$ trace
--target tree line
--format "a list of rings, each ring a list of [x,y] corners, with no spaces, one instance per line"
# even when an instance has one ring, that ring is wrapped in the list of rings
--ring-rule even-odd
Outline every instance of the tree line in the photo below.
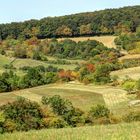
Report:
[[[1,24],[0,27],[0,38],[2,39],[6,39],[7,37],[11,37],[16,39],[19,38],[23,38],[25,39],[30,38],[34,36],[41,39],[45,38],[66,37],[76,36],[95,35],[115,34],[119,34],[123,32],[135,32],[137,28],[140,24],[140,6],[133,6],[131,7],[126,7],[118,9],[108,9],[99,11],[84,13],[70,15],[66,16],[56,17],[50,17],[44,18],[40,20],[31,20],[23,22],[15,22],[7,24]]]
[[[12,39],[8,39],[0,42],[0,54],[4,54],[11,57],[22,58],[29,58],[37,60],[48,61],[47,56],[51,56],[56,57],[60,59],[64,58],[75,59],[88,59],[104,53],[109,54],[110,52],[115,53],[115,55],[119,57],[120,55],[119,51],[118,51],[115,49],[111,48],[107,48],[104,44],[99,42],[95,40],[91,40],[83,41],[76,42],[69,39],[66,39],[62,41],[58,41],[57,39],[50,39],[52,40],[45,39],[41,41],[35,37],[29,39],[24,41]],[[10,49],[10,53],[9,55],[9,51]]]

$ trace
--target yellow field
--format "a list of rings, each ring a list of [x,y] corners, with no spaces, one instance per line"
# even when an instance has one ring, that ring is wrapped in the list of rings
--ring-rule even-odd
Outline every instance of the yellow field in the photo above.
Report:
[[[99,86],[91,84],[92,85],[86,85],[76,82],[72,82],[74,83],[61,83],[53,84],[26,89],[12,92],[8,93],[1,93],[0,96],[0,103],[1,105],[7,103],[8,101],[12,101],[16,99],[16,98],[20,96],[36,102],[40,103],[41,101],[42,96],[48,96],[59,95],[64,98],[68,99],[72,102],[74,106],[86,111],[90,109],[91,106],[98,104],[106,104],[106,106],[115,112],[114,108],[117,110],[122,107],[123,107],[122,110],[126,109],[129,100],[126,93],[127,92],[122,89],[117,87],[107,86]],[[119,106],[120,104],[124,106]],[[125,103],[125,107],[124,105]]]
[[[127,54],[124,56],[119,58],[120,61],[127,59],[140,59],[140,54]]]
[[[122,80],[126,78],[126,76],[127,76],[135,80],[136,80],[140,79],[140,67],[132,67],[134,68],[129,68],[116,71],[111,72],[111,75],[117,75],[119,78],[119,80]]]
[[[114,42],[114,38],[115,40],[116,36],[101,36],[97,37],[98,36],[94,37],[82,37],[68,38],[63,38],[57,39],[60,41],[66,39],[70,39],[76,42],[90,40],[96,40],[103,43],[104,45],[110,48],[116,48],[116,46]]]

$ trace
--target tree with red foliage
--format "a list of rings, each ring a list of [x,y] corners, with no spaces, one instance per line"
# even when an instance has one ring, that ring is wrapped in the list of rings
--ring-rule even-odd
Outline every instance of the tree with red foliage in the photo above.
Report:
[[[86,65],[87,70],[90,72],[95,72],[95,65],[90,63]]]
[[[62,70],[58,73],[58,77],[64,81],[68,81],[66,82],[71,81],[72,77],[72,71],[68,70],[67,71],[63,70]]]

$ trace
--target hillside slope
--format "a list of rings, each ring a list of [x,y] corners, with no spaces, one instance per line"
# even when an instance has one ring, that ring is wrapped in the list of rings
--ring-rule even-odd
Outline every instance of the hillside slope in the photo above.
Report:
[[[106,47],[111,48],[116,48],[116,46],[114,42],[114,41],[116,37],[117,36],[102,36],[96,37],[98,36],[94,37],[82,37],[68,38],[60,38],[58,39],[59,41],[67,39],[70,39],[76,42],[90,40],[95,40],[100,42],[104,44]]]
[[[84,127],[74,128],[58,129],[42,130],[26,132],[16,132],[12,134],[8,134],[0,135],[0,140],[138,140],[140,139],[140,135],[139,131],[140,129],[140,123],[134,123],[130,124],[124,124],[110,125],[102,126]]]
[[[140,13],[140,6],[129,6],[131,7],[127,7],[115,9],[109,9],[92,12],[82,13],[76,14],[57,17],[50,17],[44,18],[40,20],[31,20],[23,22],[7,24],[1,24],[0,27],[0,38],[5,39],[9,36],[15,38],[21,37],[28,38],[35,36],[39,38],[45,38],[64,37],[92,35],[105,35],[109,34],[111,35],[115,33],[128,31],[133,32],[135,32],[137,27],[140,25],[140,19],[139,21]]]

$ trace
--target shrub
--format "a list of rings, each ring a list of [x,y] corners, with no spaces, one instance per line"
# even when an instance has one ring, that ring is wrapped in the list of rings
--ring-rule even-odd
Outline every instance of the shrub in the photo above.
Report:
[[[121,122],[122,122],[122,117],[120,116],[115,115],[111,114],[109,115],[110,123],[113,124],[117,124]]]
[[[39,52],[37,51],[36,50],[33,54],[33,59],[37,60],[41,60],[41,56]]]
[[[17,126],[15,122],[13,121],[15,120],[7,119],[6,120],[3,125],[4,132],[12,132],[16,130],[17,128]]]
[[[104,83],[102,84],[109,83],[111,81],[110,77],[110,73],[112,69],[111,65],[106,63],[107,64],[98,65],[98,67],[97,67],[95,72],[94,75],[94,82],[97,83]]]
[[[69,101],[60,97],[59,95],[55,95],[55,96],[49,98],[45,96],[42,97],[42,103],[46,105],[50,105],[52,108],[54,112],[55,113],[59,115],[63,115],[69,111],[69,110],[73,109],[72,103]]]
[[[137,98],[140,99],[140,92],[137,92]]]
[[[101,118],[94,119],[93,123],[96,124],[100,124],[98,125],[105,124],[103,125],[110,124],[110,119],[106,117],[99,117]]]
[[[18,130],[22,130],[26,131],[32,129],[36,129],[40,128],[40,121],[43,116],[41,110],[40,106],[35,102],[32,102],[24,99],[24,98],[20,98],[18,99],[12,103],[8,103],[8,104],[1,107],[5,116],[6,122],[4,125],[7,126],[6,129],[8,131],[13,131],[13,127]],[[14,125],[17,124],[17,126]],[[10,130],[9,128],[10,126]],[[12,130],[11,128],[12,126]]]
[[[82,82],[86,85],[88,85],[90,82],[88,78],[86,77],[85,77]]]
[[[5,55],[6,53],[4,49],[0,49],[0,53],[1,55]]]
[[[137,92],[136,91],[136,83],[137,82],[128,80],[124,82],[122,86],[123,86],[123,87],[128,93],[129,94]]]
[[[5,117],[3,113],[4,112],[0,112],[0,134],[4,132],[4,130],[3,125],[5,121]]]
[[[42,123],[45,128],[62,128],[67,126],[66,120],[65,122],[64,119],[62,117],[55,114],[54,113],[51,108],[45,106],[43,107],[42,108],[42,115],[43,113]]]
[[[12,73],[14,72],[10,70],[11,71],[2,73],[2,75],[0,77],[0,92],[7,92],[12,90],[16,90],[18,88],[18,84],[19,78],[16,74]]]
[[[62,117],[67,123],[69,125],[74,127],[78,125],[76,124],[80,124],[85,123],[85,121],[83,117],[84,112],[79,109],[74,108],[71,102],[68,100],[62,98],[58,95],[55,95],[55,96],[48,98],[44,96],[43,98],[42,96],[42,103],[46,105],[49,105],[52,109],[54,113]]]
[[[140,121],[140,111],[136,111],[134,112],[135,111],[128,113],[130,114],[125,115],[124,120],[125,121],[127,122]]]
[[[91,109],[89,113],[91,117],[96,119],[104,117],[108,118],[110,114],[110,110],[106,107],[103,105],[98,105],[91,107]]]
[[[51,128],[63,128],[67,126],[66,120],[65,122],[64,119],[60,117],[54,117],[50,119],[49,119],[48,123],[48,127]]]
[[[7,69],[17,69],[11,64],[8,64],[4,65],[4,68]]]
[[[64,120],[71,126],[74,127],[79,126],[83,126],[85,123],[84,112],[82,111],[78,108],[74,108],[68,112],[64,115],[63,116]]]

